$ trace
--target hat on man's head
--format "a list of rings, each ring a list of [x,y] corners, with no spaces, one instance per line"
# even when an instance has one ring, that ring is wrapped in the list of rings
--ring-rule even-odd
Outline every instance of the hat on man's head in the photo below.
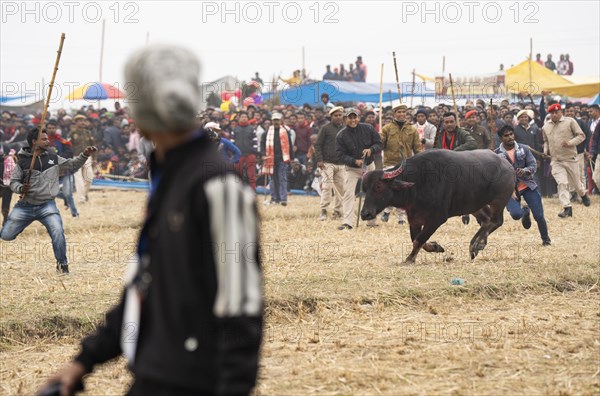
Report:
[[[551,113],[557,111],[562,110],[560,103],[555,103],[548,107],[548,112]]]
[[[86,120],[87,118],[87,117],[81,114],[79,114],[74,117],[73,116],[73,121],[76,121],[80,119]]]
[[[334,113],[338,111],[340,111],[344,112],[344,108],[341,106],[337,106],[333,107],[331,110],[330,109],[328,114],[331,116]]]
[[[214,122],[210,121],[212,122],[208,122],[204,127],[205,130],[221,130],[220,126],[218,123]]]
[[[273,113],[271,117],[272,120],[281,120],[282,118],[282,114],[280,113]]]
[[[352,114],[359,116],[359,113],[357,109],[353,108],[348,108],[347,110],[346,108],[345,114],[346,116],[350,116]]]
[[[420,109],[416,112],[415,117],[419,115],[419,114],[423,114],[426,118],[428,116],[428,112],[424,109]]]
[[[404,110],[408,109],[408,106],[404,104],[401,103],[397,105],[392,108],[392,111],[395,112],[399,109],[404,109]]]
[[[531,119],[535,118],[534,117],[534,112],[531,110],[522,110],[517,113],[517,118],[520,118],[521,116],[521,115],[525,114]]]
[[[472,110],[470,111],[465,114],[465,119],[467,119],[472,116],[478,114],[477,110]]]

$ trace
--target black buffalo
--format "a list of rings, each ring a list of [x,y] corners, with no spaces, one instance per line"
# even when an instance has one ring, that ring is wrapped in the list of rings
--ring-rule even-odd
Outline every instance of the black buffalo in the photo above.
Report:
[[[481,226],[470,242],[470,254],[472,260],[486,245],[488,236],[503,224],[503,211],[515,188],[516,174],[511,164],[489,150],[458,151],[430,149],[407,159],[403,158],[401,164],[388,171],[377,170],[369,172],[364,176],[363,189],[366,193],[365,203],[360,215],[363,220],[370,220],[388,206],[406,209],[413,248],[405,262],[413,262],[421,247],[428,252],[444,252],[444,248],[435,242],[427,242],[435,231],[451,217],[472,214],[476,217]]]

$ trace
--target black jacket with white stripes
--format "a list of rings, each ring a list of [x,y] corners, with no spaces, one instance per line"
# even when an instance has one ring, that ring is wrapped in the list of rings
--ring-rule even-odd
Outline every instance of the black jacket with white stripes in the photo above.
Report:
[[[262,333],[262,283],[258,246],[258,222],[253,191],[232,172],[206,138],[201,137],[168,152],[164,163],[158,170],[152,160],[152,173],[160,177],[157,188],[149,202],[149,214],[142,233],[148,235],[147,252],[142,257],[137,279],[143,279],[141,311],[135,358],[130,367],[136,378],[160,383],[197,393],[232,395],[248,394],[255,384],[258,367],[258,356]],[[123,353],[120,342],[128,342],[129,331],[135,332],[137,323],[123,322],[125,300],[122,296],[120,303],[108,313],[105,324],[82,342],[82,351],[76,358],[90,371],[95,364],[104,362]]]

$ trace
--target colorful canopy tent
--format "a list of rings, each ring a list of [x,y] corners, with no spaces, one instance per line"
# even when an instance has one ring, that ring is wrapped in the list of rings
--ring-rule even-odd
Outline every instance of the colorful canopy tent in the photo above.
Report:
[[[335,81],[326,80],[288,88],[276,93],[280,98],[281,104],[286,105],[291,104],[297,106],[308,104],[312,106],[322,103],[320,98],[323,93],[328,93],[331,103],[342,102],[360,102],[379,103],[379,83],[367,83],[357,82]],[[414,95],[411,95],[411,83],[405,82],[401,84],[402,88],[402,98],[409,98],[412,96],[416,98],[427,98],[435,96],[435,90],[425,86],[424,84],[416,84]],[[383,102],[390,102],[398,99],[398,92],[396,83],[383,83]],[[263,94],[264,100],[270,100],[273,96],[273,92]]]
[[[533,61],[525,60],[525,61],[511,68],[506,70],[505,84],[507,91],[513,93],[530,92],[533,94],[538,94],[543,90],[550,90],[551,87],[564,87],[573,85],[573,83],[561,76],[554,73],[545,67]],[[531,79],[530,76],[530,62],[531,64]]]
[[[546,88],[554,93],[565,96],[576,98],[587,97],[591,97],[599,93],[600,93],[600,82],[593,83],[588,83],[576,84],[557,86],[551,86]]]
[[[125,94],[113,85],[105,83],[99,83],[89,83],[72,91],[66,98],[71,101],[80,99],[91,100],[95,100],[116,99],[125,98]]]
[[[24,114],[34,113],[35,112],[43,109],[44,102],[37,94],[26,95],[18,93],[0,93],[0,111],[13,111],[17,113]]]

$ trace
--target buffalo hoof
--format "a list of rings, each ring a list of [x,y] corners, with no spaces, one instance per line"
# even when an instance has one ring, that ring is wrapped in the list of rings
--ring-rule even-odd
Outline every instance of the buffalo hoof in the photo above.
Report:
[[[445,249],[435,241],[431,241],[424,244],[423,247],[424,250],[431,253],[444,253]]]
[[[415,257],[413,256],[409,256],[405,259],[404,264],[414,264],[415,262]]]
[[[479,251],[483,250],[485,248],[486,244],[482,242],[475,242],[471,244],[470,251],[471,260],[472,260],[478,255]]]

